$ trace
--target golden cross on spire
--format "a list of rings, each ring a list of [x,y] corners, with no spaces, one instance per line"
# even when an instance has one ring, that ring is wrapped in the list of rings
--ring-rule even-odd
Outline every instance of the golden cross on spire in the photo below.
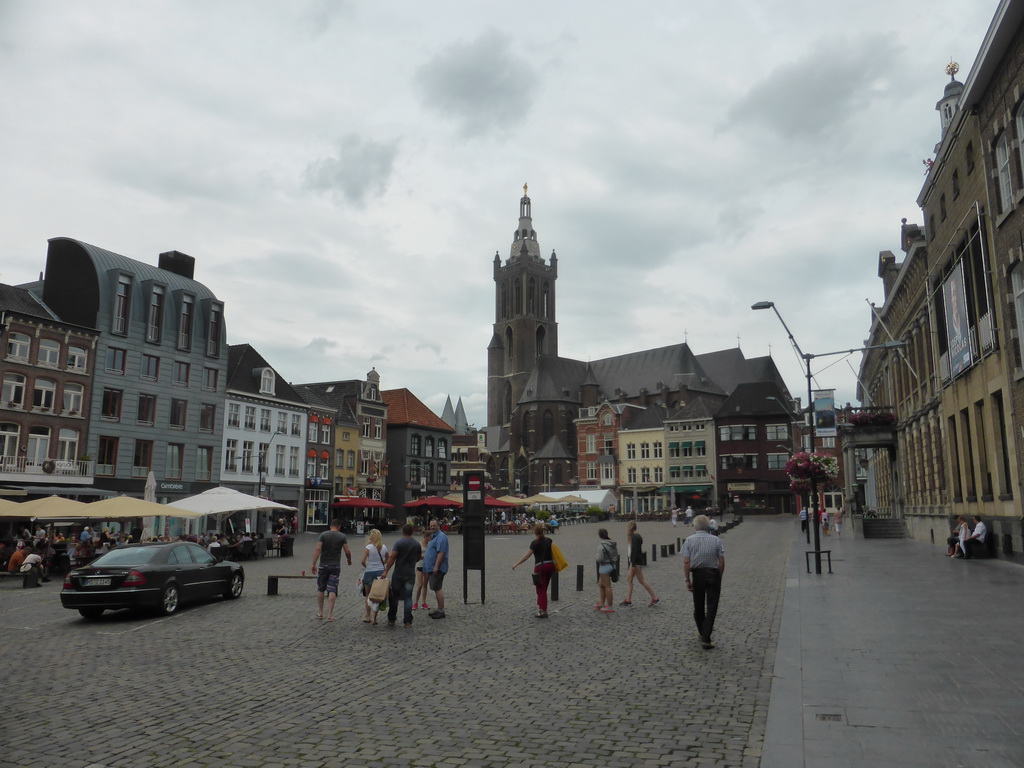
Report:
[[[959,66],[956,62],[951,59],[950,63],[946,66],[945,70],[946,74],[950,75],[951,79],[955,78],[955,76],[959,70]]]

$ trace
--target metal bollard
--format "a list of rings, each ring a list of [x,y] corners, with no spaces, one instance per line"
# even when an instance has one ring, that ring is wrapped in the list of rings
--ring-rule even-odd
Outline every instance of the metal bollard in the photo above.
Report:
[[[669,556],[674,556],[675,554],[675,545],[670,543],[669,548]]]
[[[577,565],[577,578],[576,591],[583,591],[584,567],[581,563],[580,565]]]
[[[657,546],[656,544],[652,544],[652,555],[651,559],[653,563],[654,562],[657,561]]]
[[[668,555],[668,545],[661,545],[661,556],[665,559]]]
[[[551,601],[558,601],[559,597],[559,575],[557,570],[552,573],[550,581],[550,591]]]
[[[681,552],[681,539],[677,537],[676,544],[677,550]]]

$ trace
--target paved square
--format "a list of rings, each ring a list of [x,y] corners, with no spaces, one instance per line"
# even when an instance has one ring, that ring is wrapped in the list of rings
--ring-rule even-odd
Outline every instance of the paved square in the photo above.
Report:
[[[534,619],[535,597],[527,565],[512,573],[511,565],[528,547],[531,536],[487,537],[487,603],[479,604],[479,573],[470,572],[470,605],[462,604],[461,537],[452,536],[452,570],[446,581],[448,618],[434,621],[417,611],[413,629],[366,626],[355,590],[358,565],[344,569],[336,623],[316,620],[313,582],[284,579],[277,597],[266,597],[266,575],[307,570],[315,536],[300,537],[294,558],[246,563],[247,585],[241,600],[189,606],[168,619],[112,613],[90,623],[60,606],[58,581],[35,590],[0,587],[0,652],[7,682],[0,724],[5,746],[0,765],[75,768],[342,766],[758,766],[763,742],[789,546],[794,530],[791,519],[750,519],[725,535],[727,566],[713,652],[700,649],[678,556],[650,563],[647,573],[663,602],[651,609],[641,587],[634,594],[634,606],[606,615],[595,612],[594,563],[598,524],[566,527],[555,537],[570,562],[548,620]],[[640,523],[647,544],[673,544],[693,529],[663,523]],[[625,524],[606,526],[625,552]],[[584,591],[576,592],[575,564],[584,564]],[[616,603],[624,598],[624,579],[614,586]],[[363,541],[350,538],[356,562]]]

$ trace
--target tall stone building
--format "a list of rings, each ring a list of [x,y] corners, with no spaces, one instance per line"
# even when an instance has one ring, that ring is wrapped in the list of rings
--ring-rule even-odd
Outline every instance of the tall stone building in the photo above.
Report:
[[[1024,309],[1024,156],[1024,4],[1004,0],[998,7],[967,78],[960,84],[954,63],[946,70],[952,77],[936,107],[940,114],[940,140],[918,200],[924,217],[924,230],[904,224],[904,263],[883,254],[878,269],[886,288],[886,304],[872,316],[871,344],[895,338],[907,342],[904,356],[877,350],[865,356],[862,380],[870,404],[895,406],[899,446],[895,472],[873,460],[879,507],[905,519],[914,537],[944,542],[950,514],[981,515],[1001,547],[1021,552],[1021,452],[1024,447],[1024,371],[1021,350]]]
[[[507,261],[495,255],[493,277],[495,284],[495,317],[488,351],[488,422],[486,429],[490,482],[499,493],[571,490],[598,480],[603,486],[620,485],[620,458],[613,445],[604,445],[624,423],[611,430],[595,422],[602,404],[609,403],[645,409],[654,405],[673,410],[702,395],[723,401],[740,382],[775,381],[783,392],[788,392],[771,358],[746,359],[738,349],[698,356],[684,343],[587,362],[560,356],[558,349],[556,287],[558,259],[554,251],[546,262],[540,255],[540,245],[533,225],[531,200],[526,193],[520,200],[518,222]],[[634,483],[630,495],[639,499],[641,489],[657,498],[673,492],[654,482],[653,466],[650,483]],[[577,437],[578,427],[596,442],[581,449]],[[582,468],[577,460],[580,449],[587,455]]]

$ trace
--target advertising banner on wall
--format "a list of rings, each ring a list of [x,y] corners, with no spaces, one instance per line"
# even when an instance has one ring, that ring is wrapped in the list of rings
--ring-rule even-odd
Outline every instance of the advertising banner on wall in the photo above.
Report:
[[[815,431],[817,437],[835,437],[837,433],[836,422],[834,389],[828,390],[818,390],[813,392],[813,408]]]
[[[942,285],[950,378],[955,377],[973,364],[973,359],[970,342],[964,275],[963,262],[959,261]]]

